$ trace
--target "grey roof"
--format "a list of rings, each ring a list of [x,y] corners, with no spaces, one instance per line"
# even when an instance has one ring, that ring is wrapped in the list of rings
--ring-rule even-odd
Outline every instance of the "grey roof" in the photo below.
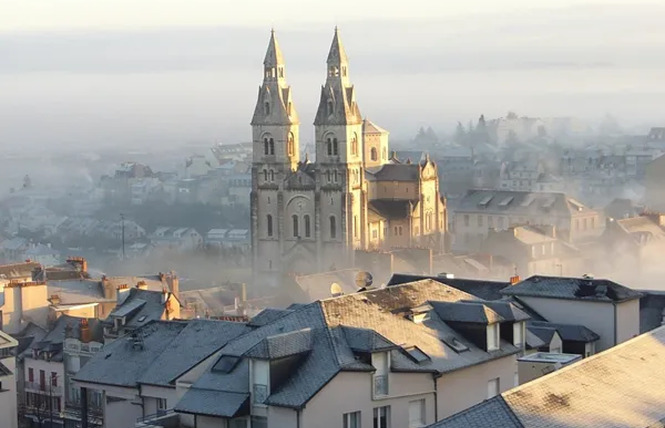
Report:
[[[131,301],[126,302],[119,306],[112,312],[111,316],[118,317],[123,317],[130,316],[137,311],[144,305],[147,304],[145,300],[137,298],[129,300]]]
[[[47,286],[48,296],[58,295],[62,304],[77,304],[92,303],[106,301],[103,290],[99,281],[90,279],[80,278],[81,279],[58,280],[48,281]]]
[[[177,378],[216,352],[231,340],[251,330],[243,323],[200,319],[189,321],[184,329],[168,345],[138,380],[138,383],[158,385],[169,385],[174,383]]]
[[[531,318],[529,314],[524,311],[517,306],[507,301],[491,301],[489,302],[483,302],[483,305],[487,306],[497,313],[506,321],[523,321],[527,320]]]
[[[539,348],[546,345],[550,344],[554,336],[557,331],[554,327],[548,326],[532,326],[527,323],[526,338],[526,343],[528,348],[535,349]]]
[[[420,166],[417,162],[412,164],[385,164],[378,167],[366,168],[366,178],[370,181],[399,181],[414,182],[420,180]]]
[[[125,336],[105,345],[103,349],[90,359],[75,376],[75,380],[86,382],[129,387],[135,387],[142,376],[149,370],[151,365],[181,332],[188,324],[181,322],[154,321],[135,331],[142,339],[143,344],[142,348],[133,346],[132,336]]]
[[[665,355],[662,351],[665,341],[665,327],[661,327],[535,380],[505,392],[499,397],[486,401],[431,426],[437,428],[488,426],[500,426],[534,428],[568,427],[660,427],[665,419],[665,395],[661,389],[665,379]],[[501,422],[493,422],[490,417],[504,417]]]
[[[40,263],[34,262],[26,262],[22,263],[16,263],[12,264],[0,265],[0,278],[5,279],[15,279],[26,278],[31,279],[33,271],[37,268],[41,267]]]
[[[7,376],[12,374],[12,371],[6,366],[1,362],[0,363],[0,376]]]
[[[311,351],[312,342],[311,327],[299,330],[280,334],[267,337],[262,340],[252,348],[245,354],[246,357],[260,359],[277,359],[300,354]]]
[[[225,417],[229,418],[235,416],[242,407],[248,405],[249,393],[239,393],[213,390],[199,389],[189,389],[184,395],[174,408],[175,411],[182,413],[198,414],[207,415],[215,417]]]
[[[162,302],[162,292],[158,291],[144,290],[135,288],[131,288],[126,292],[127,296],[122,303],[114,308],[107,319],[109,324],[114,317],[126,317],[124,327],[128,329],[133,329],[148,324],[149,322],[161,319],[165,309],[165,303]]]
[[[530,321],[527,325],[528,329],[549,328],[556,330],[563,341],[571,341],[588,343],[596,341],[600,339],[600,336],[588,328],[582,325],[568,324],[555,323],[543,321]]]
[[[509,286],[509,282],[485,280],[481,279],[449,278],[443,275],[438,276],[420,275],[400,273],[394,273],[391,277],[387,284],[389,286],[407,283],[417,281],[423,279],[431,279],[450,286],[485,300],[499,300],[503,297],[500,290]]]
[[[580,300],[602,301],[607,302],[620,302],[640,298],[644,294],[606,279],[593,279],[558,277],[552,277],[535,275],[501,291],[502,294],[510,296],[524,296],[565,299]]]
[[[83,319],[89,326],[91,340],[102,343],[103,339],[103,330],[101,322],[95,318],[85,318],[75,317],[64,314],[62,314],[55,322],[49,331],[32,341],[28,347],[23,352],[24,355],[30,355],[34,350],[41,351],[48,351],[53,353],[52,360],[61,362],[63,357],[62,353],[63,345],[68,333],[69,328],[71,337],[80,338],[81,332],[81,323]]]
[[[472,213],[508,213],[530,216],[549,216],[554,215],[569,216],[575,213],[581,213],[593,211],[574,199],[570,198],[563,193],[555,192],[536,192],[493,190],[482,190],[470,190],[459,202],[455,212]]]
[[[492,309],[480,302],[431,302],[433,309],[442,320],[448,322],[454,322],[477,323],[489,324],[504,321],[502,317]]]
[[[427,428],[485,428],[490,427],[513,428],[523,428],[523,426],[512,412],[501,396],[497,396],[492,398],[436,423],[432,424]]]
[[[287,364],[288,377],[272,386],[265,403],[270,405],[301,409],[312,397],[341,371],[375,371],[374,367],[357,359],[354,352],[367,352],[373,350],[391,351],[391,369],[395,371],[430,372],[448,372],[517,353],[519,349],[502,340],[501,350],[488,353],[468,341],[434,314],[419,325],[405,317],[405,312],[431,301],[456,301],[474,298],[468,294],[432,280],[423,280],[415,283],[362,292],[291,307],[291,311],[232,340],[221,349],[219,358],[192,386],[175,409],[188,409],[203,414],[231,414],[235,409],[227,409],[221,402],[222,410],[214,408],[228,393],[249,395],[249,358],[279,358]],[[448,346],[441,340],[453,337],[469,349],[459,353]],[[429,357],[423,361],[416,361],[408,352],[411,347],[416,347]],[[196,401],[197,393],[206,398]]]
[[[266,308],[253,317],[249,320],[248,325],[254,327],[259,327],[270,323],[281,317],[289,314],[294,311],[288,309],[284,309]]]

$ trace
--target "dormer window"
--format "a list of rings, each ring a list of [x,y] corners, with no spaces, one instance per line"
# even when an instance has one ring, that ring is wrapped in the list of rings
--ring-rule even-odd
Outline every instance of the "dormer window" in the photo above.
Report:
[[[499,323],[494,323],[487,326],[487,352],[498,350],[500,342],[499,329]]]

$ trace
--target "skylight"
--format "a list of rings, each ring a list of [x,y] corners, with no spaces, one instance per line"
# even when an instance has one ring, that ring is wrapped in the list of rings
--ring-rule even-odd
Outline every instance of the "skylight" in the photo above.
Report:
[[[418,348],[418,347],[415,346],[411,347],[405,348],[406,351],[413,360],[419,363],[422,363],[430,360],[430,357],[422,351]]]
[[[214,366],[212,370],[215,371],[225,373],[230,373],[235,367],[239,361],[240,357],[228,355],[224,355],[220,357],[220,358]]]
[[[440,340],[447,345],[455,351],[459,353],[460,352],[468,351],[469,350],[468,346],[467,346],[461,342],[456,338],[452,336],[444,338]]]

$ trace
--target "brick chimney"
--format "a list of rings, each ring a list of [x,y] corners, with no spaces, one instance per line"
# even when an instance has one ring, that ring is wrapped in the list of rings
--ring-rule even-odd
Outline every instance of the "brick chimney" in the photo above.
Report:
[[[166,274],[165,279],[172,294],[174,294],[177,298],[181,297],[179,295],[179,279],[176,273],[172,271],[167,275]]]
[[[89,343],[92,339],[92,333],[87,319],[83,318],[80,321],[80,336],[79,338],[81,342],[85,343]]]
[[[141,280],[137,282],[136,287],[138,289],[143,290],[147,290],[148,288],[146,281],[142,280]]]
[[[87,273],[88,271],[88,264],[86,259],[82,257],[69,257],[71,258],[67,259],[67,263],[73,265],[76,269],[82,273]]]
[[[101,283],[103,290],[105,299],[113,299],[117,298],[117,291],[115,287],[113,287],[113,286],[106,276],[104,275],[101,279]]]

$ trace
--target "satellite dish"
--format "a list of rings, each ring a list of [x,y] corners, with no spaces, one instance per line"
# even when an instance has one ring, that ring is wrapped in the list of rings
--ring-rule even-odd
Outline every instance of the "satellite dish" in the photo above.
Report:
[[[333,297],[335,297],[339,296],[343,294],[343,291],[341,287],[338,283],[335,282],[331,284],[330,288],[330,292]]]
[[[366,271],[361,271],[356,274],[356,276],[355,281],[356,285],[359,289],[363,289],[368,287],[372,285],[373,281],[373,277],[372,277],[371,273],[370,273]]]

